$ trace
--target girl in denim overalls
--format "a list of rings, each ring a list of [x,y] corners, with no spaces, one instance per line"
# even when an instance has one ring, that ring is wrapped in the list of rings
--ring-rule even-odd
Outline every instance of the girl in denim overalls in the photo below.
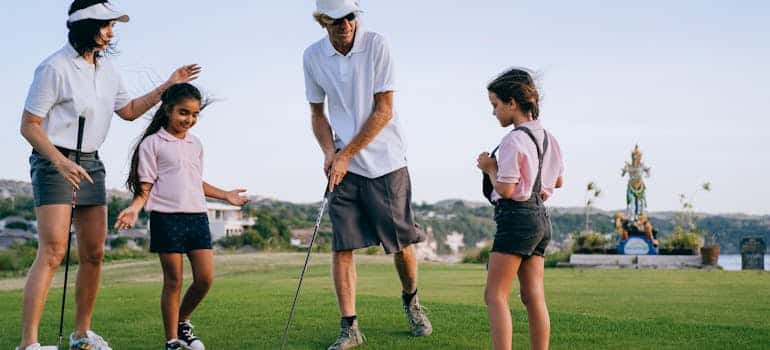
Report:
[[[555,138],[544,130],[539,121],[539,94],[530,73],[522,69],[511,69],[498,77],[488,85],[489,98],[495,115],[503,128],[514,125],[515,129],[506,135],[498,148],[491,156],[486,152],[479,155],[478,166],[485,174],[485,195],[495,206],[495,218],[497,229],[489,260],[485,299],[488,306],[493,349],[511,349],[512,335],[512,324],[508,300],[513,278],[519,276],[521,299],[527,310],[532,349],[547,349],[549,345],[550,323],[544,295],[543,278],[545,249],[551,237],[551,222],[543,202],[553,193],[554,188],[561,187],[564,167],[560,148]]]

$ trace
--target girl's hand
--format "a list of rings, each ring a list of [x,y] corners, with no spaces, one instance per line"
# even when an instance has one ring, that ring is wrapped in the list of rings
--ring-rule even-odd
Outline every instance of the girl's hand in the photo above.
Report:
[[[169,78],[168,81],[171,84],[186,83],[197,79],[202,69],[199,65],[195,64],[191,64],[189,65],[185,65],[175,70]]]
[[[247,198],[240,196],[241,193],[246,192],[246,189],[237,189],[226,192],[224,199],[229,203],[236,206],[242,206],[248,203],[250,200]]]
[[[128,207],[121,212],[118,217],[114,226],[115,229],[118,230],[128,229],[134,226],[138,218],[139,210],[132,207]]]
[[[495,159],[491,158],[488,152],[483,152],[478,156],[477,161],[477,167],[484,172],[488,174],[492,172],[497,171],[497,163]]]

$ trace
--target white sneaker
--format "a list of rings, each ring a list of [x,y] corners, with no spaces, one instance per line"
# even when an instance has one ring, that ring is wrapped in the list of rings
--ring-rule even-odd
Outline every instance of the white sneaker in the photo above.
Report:
[[[91,330],[87,330],[85,338],[74,339],[74,333],[70,335],[69,341],[70,345],[69,350],[112,350],[104,339]]]
[[[33,343],[35,344],[31,344],[24,348],[24,350],[40,350],[42,349],[40,343]],[[19,347],[14,348],[17,350],[19,350]]]

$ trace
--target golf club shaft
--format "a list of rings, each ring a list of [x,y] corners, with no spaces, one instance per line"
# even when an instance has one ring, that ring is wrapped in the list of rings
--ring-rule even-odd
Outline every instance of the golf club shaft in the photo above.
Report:
[[[324,211],[328,201],[329,192],[327,184],[322,203],[320,208],[318,214],[309,246],[307,252],[296,290],[290,310],[289,316],[282,338],[281,349],[285,348],[288,333],[293,317],[297,300],[307,267],[314,242],[323,217]]]
[[[71,201],[71,206],[70,221],[65,260],[65,270],[60,315],[57,348],[61,349],[63,334],[63,329],[64,313],[66,301],[70,255],[71,245],[73,232],[72,228],[75,210],[77,203],[77,188],[73,186],[73,191]],[[82,149],[82,145],[85,121],[85,117],[81,116],[78,119],[77,141],[75,157],[75,162],[79,167],[80,163],[80,154]]]

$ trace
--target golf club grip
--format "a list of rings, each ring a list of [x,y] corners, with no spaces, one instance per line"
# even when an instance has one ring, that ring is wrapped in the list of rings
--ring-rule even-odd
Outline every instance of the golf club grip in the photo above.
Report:
[[[80,152],[82,151],[83,136],[84,132],[85,121],[85,117],[83,116],[79,116],[78,121],[77,141],[76,148],[76,162],[79,165]]]

